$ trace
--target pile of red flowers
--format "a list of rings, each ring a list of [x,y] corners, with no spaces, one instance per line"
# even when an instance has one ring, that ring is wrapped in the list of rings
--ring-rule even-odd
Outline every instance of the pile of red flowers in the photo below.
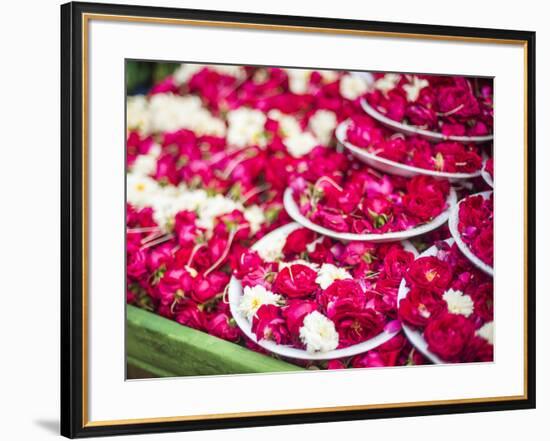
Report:
[[[455,243],[451,247],[445,242],[435,243],[439,250],[435,256],[420,257],[413,262],[405,273],[406,284],[409,290],[405,298],[399,302],[399,318],[408,325],[421,331],[428,345],[428,350],[446,362],[493,361],[493,284],[492,279],[474,267],[460,252]]]
[[[380,74],[375,74],[375,81],[373,89],[367,93],[366,98],[369,104],[381,113],[393,120],[415,126],[439,132],[445,135],[466,136],[480,136],[492,133],[493,127],[493,92],[491,80],[473,79],[457,76]]]
[[[394,321],[397,317],[397,291],[405,270],[415,257],[412,253],[403,249],[400,243],[377,245],[365,242],[350,242],[346,244],[312,232],[304,228],[297,228],[286,237],[280,256],[274,261],[265,260],[256,252],[250,250],[241,256],[234,274],[242,281],[245,290],[238,309],[252,322],[252,329],[258,340],[267,339],[283,345],[288,345],[314,352],[347,347],[367,340],[379,334],[386,328],[400,330],[400,325]],[[324,334],[315,327],[325,325]],[[273,244],[280,248],[280,244]]]
[[[483,195],[475,195],[469,196],[460,202],[458,217],[458,230],[463,241],[467,244],[471,251],[485,263],[492,267],[494,258],[493,247],[493,192],[488,198],[484,198]]]
[[[384,128],[369,115],[356,115],[350,119],[346,134],[346,141],[371,153],[390,160],[407,165],[440,172],[459,173],[472,173],[477,171],[481,168],[482,162],[479,149],[475,144],[465,144],[457,142],[448,141],[436,143],[432,143],[421,137],[417,136],[407,137]]]
[[[317,224],[337,232],[350,232],[359,234],[376,233],[383,233],[406,230],[431,221],[448,208],[447,200],[450,190],[449,181],[440,180],[427,176],[416,176],[409,179],[401,177],[381,174],[370,168],[355,164],[346,169],[322,175],[314,181],[299,179],[292,184],[294,198],[299,207],[301,214]]]
[[[494,178],[493,173],[494,175],[494,163],[493,158],[488,158],[486,162],[485,163],[484,170],[488,173],[492,180]]]

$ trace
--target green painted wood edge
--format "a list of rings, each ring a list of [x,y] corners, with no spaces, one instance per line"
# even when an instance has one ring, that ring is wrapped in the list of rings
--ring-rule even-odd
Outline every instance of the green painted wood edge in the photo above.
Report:
[[[126,348],[129,365],[133,362],[139,363],[138,369],[147,370],[147,366],[154,367],[155,371],[150,373],[165,376],[213,375],[301,371],[301,367],[255,352],[236,344],[218,338],[197,330],[187,327],[158,315],[131,305],[127,305],[126,336]]]

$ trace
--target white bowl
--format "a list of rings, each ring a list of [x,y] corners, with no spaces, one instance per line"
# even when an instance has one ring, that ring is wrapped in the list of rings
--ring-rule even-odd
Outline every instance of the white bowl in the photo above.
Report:
[[[488,159],[487,155],[486,157],[485,155],[484,159],[481,172],[481,175],[484,181],[492,188],[494,188],[494,184],[493,179],[489,173],[485,170],[485,166]]]
[[[412,177],[418,175],[426,175],[435,177],[448,179],[453,182],[460,180],[471,179],[477,177],[481,174],[481,170],[471,173],[458,173],[442,172],[423,168],[404,164],[379,156],[349,142],[346,135],[350,120],[346,120],[339,124],[335,131],[336,138],[342,146],[348,150],[351,154],[364,163],[372,167],[389,174],[407,177]]]
[[[243,292],[242,284],[234,275],[229,282],[228,296],[229,304],[232,315],[237,324],[246,336],[263,348],[273,353],[289,358],[305,360],[325,360],[336,359],[353,356],[371,350],[388,341],[400,332],[400,329],[393,332],[384,331],[372,338],[361,343],[341,349],[324,352],[311,353],[305,350],[284,345],[280,345],[268,340],[258,340],[252,330],[252,323],[242,314],[238,311],[238,305]],[[262,247],[264,243],[278,237],[283,238],[296,229],[302,226],[297,223],[290,223],[275,230],[265,236],[254,244],[250,249],[257,250]],[[412,252],[417,255],[416,249],[408,242],[401,243],[405,249]]]
[[[407,135],[417,135],[432,141],[453,141],[465,143],[481,143],[491,141],[493,140],[493,135],[475,136],[468,136],[444,135],[441,133],[428,130],[395,121],[387,117],[375,109],[364,98],[360,101],[364,111],[369,115],[384,125],[394,130]]]
[[[344,241],[367,241],[379,243],[403,240],[422,235],[434,230],[445,223],[448,219],[451,208],[456,205],[457,199],[455,190],[451,187],[447,202],[448,208],[428,223],[406,230],[386,233],[366,234],[360,234],[345,232],[337,232],[316,224],[301,214],[298,206],[294,200],[292,193],[292,189],[290,187],[285,190],[284,197],[284,207],[291,218],[303,226],[320,234]]]
[[[461,251],[475,266],[491,276],[495,275],[492,267],[484,262],[471,251],[467,244],[463,241],[458,228],[459,214],[460,204],[467,198],[472,196],[481,195],[485,200],[491,195],[492,191],[487,191],[471,195],[470,195],[463,199],[457,204],[453,206],[449,218],[449,229],[453,238],[456,242],[458,247]]]

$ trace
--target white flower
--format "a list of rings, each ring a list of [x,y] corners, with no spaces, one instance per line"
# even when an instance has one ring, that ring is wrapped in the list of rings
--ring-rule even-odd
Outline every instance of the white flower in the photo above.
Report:
[[[405,84],[403,87],[407,95],[407,100],[410,102],[414,102],[417,100],[421,90],[424,88],[429,86],[429,82],[416,76],[412,76],[412,80],[409,84]]]
[[[276,305],[282,301],[281,295],[277,295],[267,290],[262,285],[257,285],[253,287],[245,287],[238,306],[238,311],[244,315],[248,320],[252,320],[259,308],[263,305]]]
[[[494,340],[494,322],[491,321],[486,323],[482,326],[476,331],[476,335],[477,335],[483,338],[489,343],[492,345]]]
[[[286,242],[286,237],[279,235],[266,236],[266,237],[262,239],[262,246],[257,249],[258,254],[264,261],[271,262],[275,261],[281,258],[283,254],[282,251]]]
[[[319,70],[318,72],[321,76],[324,83],[326,84],[331,83],[337,80],[339,75],[337,71],[329,70]]]
[[[473,301],[469,295],[466,295],[460,291],[451,289],[449,289],[443,294],[443,298],[446,302],[448,307],[448,311],[451,313],[464,315],[465,317],[469,317],[473,313],[474,309],[474,305]]]
[[[256,205],[251,206],[246,208],[244,212],[244,217],[249,224],[252,234],[254,234],[258,232],[263,224],[265,223],[266,219],[263,211],[260,207]]]
[[[296,134],[285,139],[284,143],[287,148],[288,152],[295,158],[299,158],[311,152],[319,143],[319,142],[311,133],[307,132],[301,132],[303,133]]]
[[[308,89],[309,81],[312,71],[305,69],[285,69],[286,72],[289,78],[289,87],[292,93],[301,95],[306,93]]]
[[[327,352],[337,348],[339,342],[339,338],[333,322],[325,316],[317,311],[313,311],[304,318],[303,325],[300,329],[300,339],[305,344],[307,351],[311,353],[318,352]]]
[[[346,75],[341,79],[340,84],[340,94],[345,98],[350,100],[354,100],[362,95],[367,92],[368,88],[367,82],[364,79],[357,75]]]
[[[336,280],[352,279],[351,274],[346,270],[344,268],[340,268],[332,264],[325,263],[321,267],[319,271],[316,279],[316,283],[319,284],[322,289],[326,289]]]
[[[337,124],[337,118],[335,113],[329,110],[320,109],[316,111],[314,115],[310,119],[308,124],[309,128],[320,142],[325,145],[329,144],[332,138],[334,130]]]
[[[161,149],[158,144],[153,145],[148,153],[144,155],[138,155],[135,160],[132,166],[132,172],[136,174],[143,175],[151,175],[155,172],[157,163],[157,159],[160,153]]]
[[[203,135],[224,136],[226,131],[225,123],[220,119],[213,116],[202,104],[201,99],[193,95],[183,96],[177,96],[169,93],[167,94],[156,94],[150,99],[149,106],[151,131],[156,132],[174,131],[180,129],[186,129],[191,130],[198,135]]]
[[[197,226],[210,230],[214,227],[214,222],[217,217],[231,212],[236,209],[238,210],[242,210],[242,205],[220,194],[218,194],[213,197],[207,198],[199,209],[197,224]]]
[[[280,271],[285,268],[288,267],[299,264],[302,265],[306,266],[315,271],[317,271],[319,267],[319,265],[313,262],[309,262],[302,259],[299,259],[287,262],[280,261],[279,264],[278,270]]]
[[[322,243],[324,241],[324,237],[322,236],[321,236],[318,238],[306,245],[306,249],[308,253],[313,253],[315,250],[318,244]]]
[[[127,130],[137,130],[144,134],[148,134],[150,130],[150,116],[147,98],[143,95],[138,95],[134,96],[128,97],[127,102],[126,114],[127,122]]]
[[[238,147],[243,147],[251,145],[255,145],[264,146],[266,141],[264,135],[264,127],[266,120],[265,114],[261,111],[244,107],[230,111],[227,115],[228,127],[227,140],[229,144]]]
[[[156,198],[160,188],[159,184],[154,179],[140,174],[132,173],[128,173],[126,177],[127,181],[127,199],[129,203],[137,208],[141,208],[151,206]]]
[[[377,79],[374,84],[374,88],[381,91],[385,96],[390,91],[394,89],[401,78],[401,75],[392,73],[384,74],[384,77]]]
[[[296,119],[292,116],[283,114],[282,112],[276,109],[272,109],[268,113],[269,118],[279,122],[279,127],[282,133],[283,137],[289,137],[300,134],[302,131],[300,125]]]

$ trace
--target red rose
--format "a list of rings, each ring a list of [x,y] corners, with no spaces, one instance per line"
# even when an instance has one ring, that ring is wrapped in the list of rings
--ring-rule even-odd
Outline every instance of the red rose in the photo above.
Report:
[[[475,328],[471,321],[466,318],[463,315],[447,313],[429,322],[424,331],[424,336],[428,344],[428,349],[446,361],[453,362],[458,362],[463,361],[465,350],[467,346],[474,336]]]
[[[287,326],[292,335],[297,335],[301,326],[303,325],[303,321],[306,315],[318,309],[318,303],[311,301],[292,300],[282,309],[283,316],[286,320]]]
[[[353,309],[360,309],[364,307],[366,299],[366,297],[358,282],[352,279],[344,279],[342,280],[336,280],[325,290],[318,295],[318,303],[330,314],[342,304],[336,301],[348,300],[351,302]]]
[[[493,227],[483,229],[473,242],[472,247],[473,252],[484,262],[492,266],[494,258],[493,248],[494,244],[493,233]]]
[[[229,275],[220,271],[214,271],[205,277],[200,273],[193,281],[193,288],[191,296],[197,303],[204,303],[223,293],[225,287],[229,281]]]
[[[414,287],[408,292],[406,297],[400,301],[399,305],[398,316],[402,321],[411,326],[419,328],[425,327],[429,320],[439,315],[443,312],[447,310],[447,305],[440,295],[424,288],[420,288]]]
[[[483,338],[478,336],[474,336],[470,341],[465,351],[464,358],[464,362],[489,362],[493,361],[493,345]]]
[[[327,369],[331,370],[338,369],[345,369],[346,367],[344,363],[340,360],[329,360],[327,363]]]
[[[423,288],[441,293],[447,289],[452,279],[452,268],[446,263],[433,256],[428,256],[419,258],[412,262],[408,270],[405,274],[405,277],[410,286]]]
[[[264,339],[273,341],[278,344],[288,344],[290,341],[290,335],[284,319],[281,314],[281,308],[273,305],[261,305],[253,319],[252,326],[252,330],[255,334],[258,340]]]
[[[317,275],[316,271],[305,265],[299,264],[295,264],[284,268],[278,273],[273,285],[273,289],[277,293],[285,295],[290,298],[301,298],[312,294],[319,288],[315,281]]]
[[[307,245],[313,241],[315,237],[315,233],[308,229],[304,228],[300,228],[293,231],[287,236],[285,244],[283,250],[284,254],[299,254],[305,251]]]
[[[394,279],[401,279],[411,263],[412,263],[414,259],[414,255],[410,252],[400,248],[401,247],[392,247],[389,251],[384,258],[384,273],[386,277]]]
[[[235,341],[239,340],[240,336],[239,328],[228,314],[224,312],[217,312],[207,316],[206,320],[206,329],[210,334],[218,337],[223,339],[235,342]]]
[[[190,300],[188,300],[177,306],[176,321],[181,324],[187,326],[200,330],[204,329],[204,321],[205,323],[204,313],[199,309],[197,304]]]
[[[339,311],[335,314],[329,314],[329,317],[335,324],[336,329],[339,335],[339,348],[345,347],[362,342],[371,338],[382,332],[385,322],[384,315],[377,313],[372,307],[364,310],[357,310]]]
[[[241,279],[247,274],[258,269],[264,263],[256,251],[247,250],[240,254],[239,258],[234,261],[234,273],[237,278]]]

